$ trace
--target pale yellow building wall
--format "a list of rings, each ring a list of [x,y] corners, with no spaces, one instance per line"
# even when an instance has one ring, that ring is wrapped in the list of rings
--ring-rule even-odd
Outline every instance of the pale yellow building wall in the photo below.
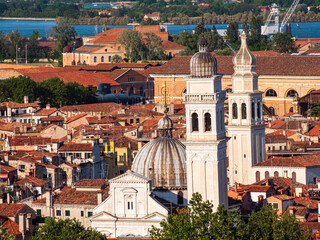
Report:
[[[311,90],[320,89],[320,76],[272,76],[264,75],[259,77],[258,82],[260,91],[264,92],[263,97],[263,102],[269,107],[273,107],[275,110],[275,114],[281,116],[288,112],[292,106],[294,111],[297,111],[297,105],[295,102],[296,99],[291,97],[286,97],[289,90],[296,90],[300,98],[301,97],[309,93]],[[164,104],[165,94],[165,84],[166,86],[167,104],[178,104],[182,103],[182,95],[186,88],[186,83],[184,79],[185,75],[162,75],[151,74],[154,78],[155,100],[155,104]],[[232,88],[232,84],[231,75],[224,75],[222,79],[222,89]],[[272,87],[277,93],[277,97],[266,97],[265,92]]]

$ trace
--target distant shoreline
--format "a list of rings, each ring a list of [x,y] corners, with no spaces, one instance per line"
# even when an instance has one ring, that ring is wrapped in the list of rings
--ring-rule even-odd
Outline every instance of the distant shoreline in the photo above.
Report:
[[[43,21],[54,21],[57,19],[53,18],[33,18],[17,17],[0,17],[0,20],[28,20]]]

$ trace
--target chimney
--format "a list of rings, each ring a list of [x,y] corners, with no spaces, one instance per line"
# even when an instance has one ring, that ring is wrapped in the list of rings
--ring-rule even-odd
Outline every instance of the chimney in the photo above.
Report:
[[[235,182],[235,192],[239,191],[238,190],[238,184],[239,183]]]
[[[263,205],[263,201],[264,203],[263,199],[263,195],[259,195],[258,198],[258,206],[261,208]]]
[[[46,207],[52,207],[52,192],[49,190],[47,190],[45,194],[46,198]]]
[[[99,206],[102,202],[103,200],[103,192],[104,191],[100,190],[98,191],[97,192],[97,199],[98,201],[97,202]]]
[[[19,213],[19,232],[23,233],[22,234],[22,236],[25,236],[26,232],[26,214],[24,213]]]
[[[28,96],[24,96],[24,103],[29,103],[29,99]]]
[[[46,109],[50,109],[50,104],[46,104]]]
[[[10,197],[10,193],[7,193],[7,202],[9,205],[11,201]]]
[[[289,211],[290,214],[294,214],[294,209],[292,208],[290,208]]]

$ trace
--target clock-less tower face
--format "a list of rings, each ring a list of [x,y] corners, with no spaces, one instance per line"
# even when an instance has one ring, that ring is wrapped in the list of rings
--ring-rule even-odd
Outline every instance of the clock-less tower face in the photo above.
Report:
[[[229,152],[229,184],[234,186],[235,182],[248,185],[256,181],[252,170],[252,166],[265,160],[265,128],[263,118],[263,109],[262,92],[258,91],[258,77],[255,71],[255,66],[256,60],[254,56],[247,47],[246,41],[246,37],[243,33],[241,36],[241,47],[237,54],[233,60],[235,72],[232,76],[232,92],[228,93],[229,118],[228,125],[228,135],[230,139],[228,148]]]
[[[226,151],[226,144],[227,140],[226,136],[224,120],[224,104],[226,93],[221,90],[221,76],[216,73],[217,66],[215,58],[207,51],[206,42],[203,37],[199,42],[199,52],[194,55],[190,62],[190,69],[191,75],[185,78],[187,91],[183,96],[186,110],[186,124],[187,128],[186,135],[187,171],[187,179],[188,199],[190,200],[193,193],[199,192],[202,196],[203,200],[208,200],[213,203],[214,209],[217,209],[218,205],[223,204],[227,206],[228,201],[227,192]]]

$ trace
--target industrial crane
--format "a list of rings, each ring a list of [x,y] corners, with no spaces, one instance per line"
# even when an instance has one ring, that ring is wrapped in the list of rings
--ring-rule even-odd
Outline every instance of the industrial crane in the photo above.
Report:
[[[284,31],[284,27],[287,23],[294,11],[298,4],[300,0],[294,0],[291,6],[287,12],[280,26],[280,30],[279,27],[279,7],[274,2],[271,7],[270,13],[266,22],[264,26],[261,27],[261,32],[263,35],[267,35],[274,34],[278,33],[279,31],[282,32]],[[274,24],[270,25],[270,21],[271,23],[273,20]],[[274,20],[271,19],[274,17]]]

